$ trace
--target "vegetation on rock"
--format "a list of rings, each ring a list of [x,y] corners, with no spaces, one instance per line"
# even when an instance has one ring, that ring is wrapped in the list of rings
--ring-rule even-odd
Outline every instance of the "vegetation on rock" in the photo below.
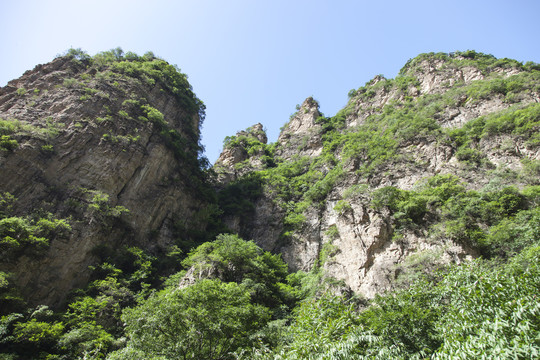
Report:
[[[3,113],[0,122],[0,159],[14,159],[29,148],[38,149],[38,160],[51,161],[62,148],[62,134],[86,133],[98,127],[96,146],[132,155],[151,134],[167,147],[175,164],[174,172],[160,179],[158,188],[175,188],[166,197],[192,192],[203,202],[186,205],[186,212],[161,218],[159,226],[136,235],[128,220],[140,209],[123,206],[119,195],[88,184],[50,189],[31,212],[20,196],[2,188],[0,195],[0,359],[414,359],[537,358],[540,351],[540,209],[539,120],[540,66],[470,51],[445,54],[423,54],[408,62],[394,80],[378,76],[364,86],[350,91],[348,106],[330,118],[319,113],[316,101],[310,97],[293,115],[283,134],[276,144],[268,144],[260,124],[225,139],[223,155],[211,171],[198,143],[204,107],[179,69],[150,53],[140,56],[119,48],[92,56],[73,48],[62,58],[71,74],[47,92],[69,94],[94,117],[75,119],[51,117],[18,120]],[[16,269],[16,263],[42,263],[51,246],[83,234],[94,225],[100,237],[111,237],[93,244],[87,284],[71,291],[64,304],[51,307],[28,301],[18,284],[27,274]],[[352,252],[355,277],[380,269],[390,285],[380,285],[373,299],[355,291],[343,257]],[[48,96],[45,90],[22,85],[1,91],[0,104]],[[165,92],[175,101],[173,112],[155,98]],[[142,166],[129,176],[140,180]],[[364,246],[360,257],[350,245]],[[193,201],[189,196],[174,201]]]

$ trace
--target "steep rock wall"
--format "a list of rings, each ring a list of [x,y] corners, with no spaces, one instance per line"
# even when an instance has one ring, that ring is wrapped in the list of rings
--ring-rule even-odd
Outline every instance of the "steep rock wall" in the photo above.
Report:
[[[4,258],[0,265],[1,270],[15,274],[15,283],[29,302],[59,306],[72,289],[86,285],[91,272],[88,267],[96,261],[95,249],[103,245],[117,250],[125,245],[138,246],[154,253],[165,251],[173,242],[173,224],[178,218],[188,222],[192,215],[205,203],[190,177],[200,176],[193,164],[197,162],[199,114],[184,104],[170,90],[166,82],[140,74],[128,74],[115,68],[115,63],[101,65],[68,57],[60,57],[48,64],[38,66],[0,90],[0,118],[7,124],[14,124],[8,135],[19,143],[12,151],[2,151],[0,155],[1,182],[0,192],[12,194],[16,198],[11,215],[40,214],[65,219],[72,228],[66,235],[51,237],[49,247],[37,255],[24,253],[16,258]],[[181,153],[174,146],[174,141],[181,142],[187,150]],[[162,66],[161,60],[151,59]]]
[[[410,61],[394,81],[378,76],[359,89],[351,91],[349,104],[333,118],[321,120],[317,104],[311,97],[306,100],[284,128],[274,146],[276,166],[259,173],[263,181],[261,196],[255,199],[250,217],[241,221],[228,220],[234,230],[256,242],[266,250],[280,252],[291,270],[310,270],[321,266],[327,275],[343,282],[344,286],[367,297],[391,289],[403,269],[420,257],[430,258],[433,265],[464,261],[478,255],[477,249],[428,229],[434,220],[426,219],[423,226],[412,230],[401,229],[397,237],[395,216],[387,210],[372,207],[372,195],[378,188],[393,187],[403,190],[415,190],[426,180],[436,175],[456,175],[468,189],[480,190],[485,187],[501,186],[509,181],[497,175],[509,170],[515,174],[511,185],[518,184],[526,162],[539,160],[540,150],[536,141],[508,131],[503,134],[477,133],[470,143],[462,144],[453,139],[460,131],[471,132],[474,127],[463,128],[471,122],[483,126],[485,117],[495,117],[530,107],[539,102],[538,73],[508,59],[497,60],[483,55],[463,53],[455,55],[425,54]],[[410,118],[411,123],[420,118],[423,123],[409,131],[409,124],[401,119],[401,126],[388,129],[393,122],[392,113],[399,122],[400,117]],[[376,154],[370,154],[370,147],[358,142],[372,141]],[[525,184],[535,184],[537,179],[523,180]],[[386,122],[378,128],[376,124],[381,119]],[[393,131],[393,137],[384,137],[388,131]],[[365,149],[351,154],[354,148]],[[355,140],[354,134],[365,132]]]

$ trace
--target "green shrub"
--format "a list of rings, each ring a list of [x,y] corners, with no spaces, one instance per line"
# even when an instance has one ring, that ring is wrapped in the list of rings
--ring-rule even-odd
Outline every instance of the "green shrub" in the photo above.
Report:
[[[15,139],[13,139],[8,135],[1,135],[0,140],[0,150],[8,151],[12,151],[17,148],[19,144],[18,143]]]
[[[8,217],[11,213],[13,205],[16,200],[16,199],[13,195],[8,192],[3,192],[5,193],[0,193],[0,219],[6,217]]]
[[[65,237],[71,231],[71,227],[66,219],[54,219],[50,213],[47,217],[33,219],[18,217],[7,217],[0,220],[0,250],[7,259],[11,256],[15,256],[19,255],[23,252],[29,251],[29,253],[40,254],[48,247],[50,240],[56,237]]]
[[[243,217],[249,215],[254,209],[254,203],[262,193],[262,182],[259,176],[254,175],[252,176],[244,177],[230,183],[222,190],[218,194],[218,204],[226,216],[238,215]]]
[[[77,79],[73,78],[65,78],[63,82],[63,86],[67,87],[68,88],[74,88],[78,86],[79,84]]]
[[[336,225],[334,224],[333,224],[325,231],[325,235],[332,239],[332,240],[338,237],[339,237],[339,231]]]
[[[220,234],[215,241],[205,243],[190,252],[188,256],[182,263],[183,267],[190,268],[194,271],[193,276],[197,278],[204,278],[206,274],[210,274],[226,282],[235,282],[243,285],[249,292],[253,302],[267,307],[277,312],[280,306],[289,304],[291,295],[284,291],[287,273],[287,267],[279,255],[273,255],[264,251],[252,241],[245,241],[236,235]]]
[[[384,207],[387,207],[395,211],[397,210],[397,206],[399,202],[403,200],[404,196],[404,192],[392,186],[388,186],[375,190],[372,195],[372,205],[376,210],[380,210]]]
[[[21,124],[20,121],[16,120],[6,120],[0,119],[0,134],[3,135],[10,135],[16,132],[21,128]]]
[[[82,354],[87,355],[93,355],[97,358],[103,358],[102,356],[112,349],[116,342],[114,336],[105,331],[101,326],[88,322],[82,322],[64,333],[58,340],[58,346],[72,358],[76,358]]]
[[[47,144],[41,146],[41,150],[45,153],[49,153],[49,154],[54,152],[54,148],[53,145]]]
[[[224,283],[218,280],[202,280],[184,289],[169,289],[156,293],[138,306],[125,311],[122,317],[126,324],[126,331],[129,336],[128,347],[144,354],[143,358],[151,358],[155,356],[163,356],[168,358],[181,356],[187,358],[212,359],[227,358],[227,354],[244,346],[248,346],[254,342],[245,335],[261,329],[269,320],[269,313],[263,306],[251,304],[249,293],[236,283]],[[111,355],[111,359],[126,358],[120,353]]]
[[[339,213],[342,214],[352,209],[351,205],[348,201],[344,200],[339,200],[334,207],[334,210]]]
[[[69,48],[63,55],[63,56],[67,56],[79,61],[87,61],[91,59],[91,57],[84,51],[80,48]]]
[[[485,156],[482,152],[478,150],[473,148],[461,147],[456,153],[456,158],[460,161],[466,164],[471,165],[478,166],[483,163],[481,162],[484,160]]]
[[[158,110],[148,105],[144,105],[142,106],[141,107],[144,112],[145,112],[146,116],[150,121],[159,125],[166,125],[166,123],[164,119],[164,115]]]
[[[13,332],[16,342],[29,346],[47,349],[52,349],[59,339],[65,327],[63,323],[59,322],[52,323],[40,321],[38,321],[34,318],[26,322],[15,323]]]

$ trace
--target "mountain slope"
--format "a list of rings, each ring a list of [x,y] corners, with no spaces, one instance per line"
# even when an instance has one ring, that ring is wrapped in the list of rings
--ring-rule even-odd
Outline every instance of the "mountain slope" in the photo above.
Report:
[[[506,358],[536,358],[538,353],[540,270],[540,66],[468,51],[449,54],[423,54],[409,61],[394,80],[377,76],[363,87],[350,91],[348,105],[332,118],[323,115],[313,97],[304,101],[283,128],[277,142],[269,144],[261,123],[226,138],[222,155],[211,170],[200,154],[199,129],[205,110],[179,69],[148,53],[141,56],[116,49],[91,56],[73,48],[63,56],[29,71],[0,90],[0,359],[313,359]]]
[[[251,206],[245,206],[251,216],[239,215],[233,206],[224,221],[246,238],[252,238],[266,250],[282,253],[291,269],[308,271],[320,265],[328,276],[344,281],[345,286],[368,297],[391,288],[397,276],[410,264],[421,258],[435,266],[465,260],[493,250],[484,245],[492,227],[507,216],[536,207],[535,199],[522,194],[538,186],[540,90],[538,66],[472,52],[450,54],[424,54],[408,62],[395,80],[377,76],[363,87],[350,91],[348,105],[334,117],[322,117],[312,97],[305,101],[284,128],[276,143],[268,145],[242,133],[226,143],[224,152],[214,167],[223,179],[236,179],[222,193],[227,198],[229,189],[244,189],[244,196],[252,201]],[[492,218],[466,208],[474,201],[499,203]],[[240,148],[252,156],[238,159],[226,157]],[[505,194],[516,197],[511,209],[500,203]],[[262,161],[266,168],[254,167],[253,163]],[[453,188],[452,193],[442,194],[446,188]],[[469,233],[474,230],[476,238],[472,239]]]
[[[12,280],[29,302],[58,306],[65,300],[70,290],[84,286],[91,277],[90,265],[95,265],[103,255],[126,246],[137,246],[154,254],[163,253],[175,242],[174,227],[179,218],[185,227],[204,228],[205,222],[197,223],[193,215],[206,206],[204,178],[199,166],[199,128],[204,116],[204,105],[195,97],[185,76],[170,65],[149,53],[143,57],[111,51],[90,58],[84,53],[73,51],[47,64],[38,66],[0,90],[0,117],[3,149],[0,153],[2,176],[0,191],[6,201],[0,230],[2,258],[0,270],[13,274]]]

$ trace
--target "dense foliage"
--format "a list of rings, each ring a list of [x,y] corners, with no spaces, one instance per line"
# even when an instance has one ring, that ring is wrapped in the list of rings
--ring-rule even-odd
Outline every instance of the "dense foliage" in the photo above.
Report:
[[[448,175],[431,177],[417,191],[404,191],[391,186],[378,189],[373,193],[372,203],[375,208],[388,207],[393,212],[397,230],[394,236],[399,237],[401,229],[414,228],[423,225],[431,225],[433,236],[443,236],[471,246],[483,252],[485,256],[495,255],[508,256],[531,244],[538,234],[533,234],[538,223],[538,202],[540,198],[540,186],[526,186],[521,192],[516,187],[508,186],[492,191],[467,191],[456,176]],[[507,243],[509,233],[515,233],[513,243]],[[519,234],[514,230],[517,226],[522,230]]]
[[[169,288],[153,295],[140,306],[126,311],[123,316],[126,326],[126,331],[130,339],[127,348],[111,356],[112,359],[122,359],[131,358],[131,354],[134,350],[137,358],[151,358],[156,357],[184,359],[222,359],[230,352],[240,347],[252,344],[248,334],[261,328],[270,318],[269,310],[260,305],[250,303],[249,291],[235,282],[227,283],[216,280],[204,279],[183,289]]]
[[[517,155],[517,141],[530,152],[539,150],[540,108],[536,102],[522,103],[528,93],[539,93],[540,67],[469,51],[450,54],[424,54],[408,62],[395,79],[378,77],[361,88],[350,91],[348,105],[334,117],[318,117],[317,127],[323,148],[318,156],[279,157],[279,144],[265,144],[251,129],[225,139],[224,149],[241,151],[246,160],[235,166],[247,174],[214,191],[204,158],[196,158],[203,148],[186,138],[198,139],[198,130],[189,126],[178,132],[146,98],[131,98],[118,105],[108,101],[94,122],[105,125],[120,119],[155,127],[180,162],[190,168],[188,183],[208,200],[208,207],[193,215],[194,222],[209,224],[204,231],[183,219],[175,219],[174,230],[177,240],[167,253],[153,252],[133,246],[99,246],[92,250],[97,260],[89,285],[72,293],[63,311],[54,312],[46,306],[28,306],[13,285],[13,274],[0,271],[0,359],[453,359],[531,359],[540,357],[540,182],[540,162],[524,155],[518,167],[494,166],[483,149],[485,142],[500,142],[499,151]],[[438,263],[439,253],[428,250],[416,252],[399,265],[394,290],[369,301],[346,291],[338,297],[333,290],[344,288],[342,283],[325,275],[324,265],[336,250],[330,242],[322,246],[312,271],[291,273],[281,258],[234,234],[222,223],[223,217],[249,218],[260,196],[268,196],[283,215],[282,242],[287,243],[305,225],[307,212],[322,210],[332,194],[337,214],[347,212],[355,200],[390,218],[396,243],[411,233],[439,245],[448,240],[473,250],[478,259],[446,266]],[[80,102],[108,98],[102,88],[119,89],[123,81],[170,92],[187,112],[185,120],[191,116],[204,117],[204,104],[195,97],[184,73],[150,53],[140,56],[117,49],[91,56],[76,48],[65,53],[76,66],[86,69],[80,76],[64,80],[63,86],[80,93]],[[7,193],[0,194],[0,252],[3,257],[38,256],[51,242],[71,232],[70,218],[58,218],[45,211],[22,215],[11,212],[15,197]],[[380,178],[392,171],[419,171],[425,164],[405,150],[428,144],[445,147],[456,160],[455,173],[428,176],[406,191],[396,186],[380,186]],[[0,119],[0,152],[8,154],[19,147],[18,139],[28,135],[42,140],[44,154],[54,150],[49,143],[64,127],[48,120],[36,125]],[[420,95],[418,77],[425,62],[442,62],[441,71],[474,67],[485,76],[481,81],[449,83],[447,91]],[[494,98],[508,105],[508,109],[472,119],[462,126],[442,126],[440,120],[448,109]],[[79,201],[93,221],[108,221],[130,210],[110,205],[108,195],[98,190],[78,189]],[[103,141],[128,146],[139,141],[138,134],[110,130],[103,134]],[[473,173],[491,180],[481,187],[474,183]],[[382,105],[376,101],[384,94],[393,94],[390,100]],[[324,235],[331,238],[339,232],[334,224]],[[262,168],[248,171],[255,157]],[[336,184],[348,189],[342,193],[335,193]],[[513,70],[511,76],[503,76],[500,69]],[[18,89],[17,96],[26,96],[28,89]],[[363,120],[351,126],[352,117]]]
[[[22,255],[31,255],[38,256],[48,247],[51,240],[55,238],[61,238],[71,231],[71,227],[68,219],[57,219],[50,213],[42,211],[37,211],[26,216],[15,216],[12,212],[12,207],[17,200],[11,193],[0,193],[0,255],[4,261],[13,261]]]
[[[408,289],[377,297],[369,308],[359,311],[350,300],[334,297],[324,297],[303,302],[295,311],[288,333],[281,345],[272,349],[264,346],[243,352],[240,358],[245,359],[473,359],[481,358],[490,359],[531,359],[539,356],[540,310],[537,294],[540,288],[539,271],[540,250],[537,245],[529,248],[504,265],[480,260],[447,269],[437,281],[418,280]]]

